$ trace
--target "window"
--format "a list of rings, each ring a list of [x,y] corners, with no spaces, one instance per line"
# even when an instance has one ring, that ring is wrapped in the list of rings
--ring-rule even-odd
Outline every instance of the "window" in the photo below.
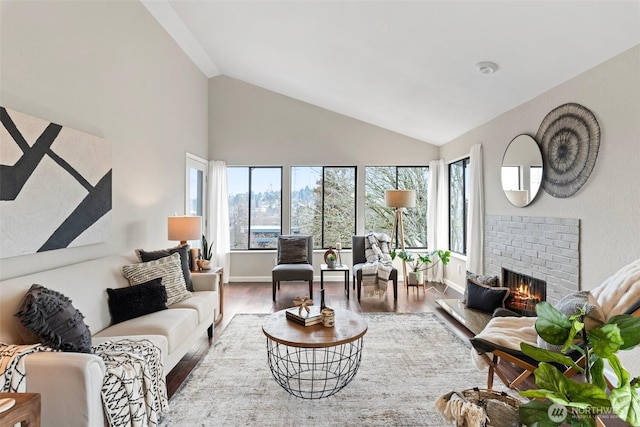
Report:
[[[327,248],[339,242],[345,247],[350,247],[351,236],[355,234],[356,206],[356,167],[291,167],[291,232],[313,236],[314,248]]]
[[[277,248],[277,236],[281,234],[282,200],[282,167],[227,167],[228,185],[230,244],[232,250]]]
[[[393,226],[394,216],[393,210],[385,206],[385,190],[394,189],[416,189],[416,207],[405,210],[403,218],[405,245],[410,248],[427,248],[427,218],[428,196],[427,192],[429,175],[429,168],[425,166],[409,166],[405,167],[387,166],[380,167],[368,165],[365,169],[365,229],[369,232],[382,232],[390,234]]]
[[[470,162],[469,158],[465,158],[450,164],[449,165],[449,206],[450,228],[450,250],[454,252],[466,255],[466,220],[468,213],[468,206],[469,198],[468,194],[470,173],[469,172]]]
[[[207,161],[189,153],[186,153],[186,176],[185,207],[185,214],[191,216],[202,216],[205,220],[205,208],[207,173]]]

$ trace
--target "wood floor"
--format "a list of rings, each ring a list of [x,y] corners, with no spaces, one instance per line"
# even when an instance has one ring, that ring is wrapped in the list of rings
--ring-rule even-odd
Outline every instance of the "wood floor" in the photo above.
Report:
[[[220,336],[235,314],[242,313],[272,313],[292,306],[292,301],[299,295],[308,294],[308,284],[301,282],[283,283],[277,294],[276,302],[272,301],[272,283],[232,283],[224,285],[224,307],[223,318],[214,329],[213,339],[206,338],[206,334],[176,366],[167,377],[167,389],[169,397],[173,395],[192,370],[205,355]],[[449,315],[440,309],[435,300],[441,298],[460,298],[460,294],[442,284],[434,283],[424,288],[411,287],[407,289],[402,284],[398,284],[398,299],[394,302],[393,297],[392,285],[389,284],[388,291],[384,299],[362,297],[359,303],[351,286],[349,300],[345,295],[343,282],[325,281],[325,304],[333,308],[347,309],[357,312],[385,312],[406,313],[435,312],[454,326],[456,331],[463,339],[472,335],[452,319]],[[319,293],[320,283],[314,283],[314,292]]]

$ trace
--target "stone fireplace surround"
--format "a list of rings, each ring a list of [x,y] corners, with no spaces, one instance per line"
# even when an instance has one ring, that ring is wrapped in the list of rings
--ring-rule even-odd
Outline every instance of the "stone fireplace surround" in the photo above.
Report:
[[[485,269],[484,274],[502,277],[502,267],[547,282],[547,301],[553,304],[565,295],[579,290],[580,259],[579,255],[580,239],[580,220],[569,218],[485,215]]]

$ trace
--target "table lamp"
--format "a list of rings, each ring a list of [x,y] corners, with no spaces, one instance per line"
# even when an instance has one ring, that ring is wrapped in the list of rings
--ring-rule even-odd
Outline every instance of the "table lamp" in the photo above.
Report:
[[[180,245],[185,245],[188,240],[200,240],[202,235],[202,217],[198,216],[170,216],[168,219],[168,240],[180,241]]]

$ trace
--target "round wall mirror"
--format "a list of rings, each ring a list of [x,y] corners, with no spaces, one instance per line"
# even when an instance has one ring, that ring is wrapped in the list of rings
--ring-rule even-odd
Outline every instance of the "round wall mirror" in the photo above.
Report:
[[[541,150],[535,140],[529,135],[522,134],[515,137],[509,144],[504,154],[501,171],[501,177],[502,187],[505,194],[510,203],[517,207],[524,207],[528,205],[533,201],[539,190],[542,181],[543,173],[543,163]]]

